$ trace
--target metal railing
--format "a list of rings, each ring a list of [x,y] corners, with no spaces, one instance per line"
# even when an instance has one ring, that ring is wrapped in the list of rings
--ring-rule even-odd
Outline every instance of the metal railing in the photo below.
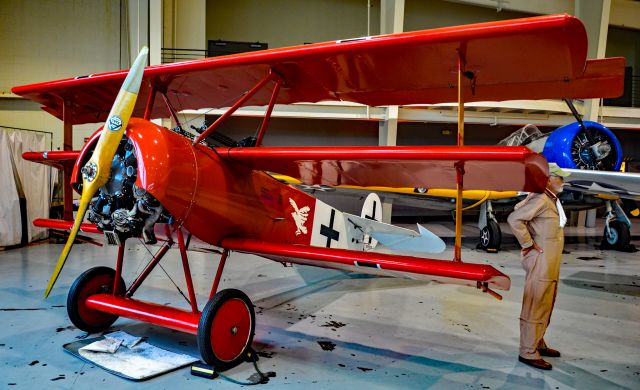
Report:
[[[631,89],[632,87],[632,107],[640,107],[640,76],[632,76]]]
[[[178,62],[199,59],[203,58],[208,57],[208,50],[198,49],[192,49],[170,48],[161,48],[161,62],[162,64]]]
[[[603,105],[607,106],[622,107],[640,107],[640,75],[631,75],[631,67],[627,67],[624,84],[624,91],[623,95],[617,98],[609,99],[604,99]]]

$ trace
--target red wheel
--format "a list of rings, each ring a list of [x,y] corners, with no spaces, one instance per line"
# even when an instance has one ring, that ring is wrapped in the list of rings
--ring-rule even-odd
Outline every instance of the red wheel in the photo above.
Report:
[[[246,355],[246,351],[250,348],[255,328],[255,317],[253,305],[247,296],[242,291],[234,289],[227,289],[217,293],[206,305],[200,318],[197,337],[199,349],[204,361],[221,371],[231,368],[243,361]]]
[[[106,329],[116,321],[118,316],[94,310],[86,306],[85,301],[89,296],[100,293],[112,294],[115,275],[115,270],[107,267],[95,267],[86,271],[78,277],[70,288],[67,299],[67,309],[68,315],[71,321],[77,328],[90,333],[98,332]],[[125,290],[125,284],[121,277],[119,288],[119,293],[123,294]]]

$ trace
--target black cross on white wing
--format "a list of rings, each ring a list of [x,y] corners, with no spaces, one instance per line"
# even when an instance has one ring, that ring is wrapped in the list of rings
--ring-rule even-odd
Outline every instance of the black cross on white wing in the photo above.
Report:
[[[333,229],[335,216],[335,211],[333,208],[331,211],[329,226],[323,224],[321,225],[320,234],[327,237],[326,247],[331,248],[331,240],[338,241],[340,234],[337,230]]]

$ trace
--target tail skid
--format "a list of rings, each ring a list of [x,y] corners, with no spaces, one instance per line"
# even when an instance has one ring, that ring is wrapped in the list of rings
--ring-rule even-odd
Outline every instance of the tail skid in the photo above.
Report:
[[[419,253],[440,253],[444,251],[446,247],[444,241],[424,227],[418,224],[418,232],[408,229],[345,213],[344,213],[349,241],[361,244],[361,250],[369,251],[374,250],[374,247],[369,247],[366,241],[368,235],[391,251],[397,251]]]

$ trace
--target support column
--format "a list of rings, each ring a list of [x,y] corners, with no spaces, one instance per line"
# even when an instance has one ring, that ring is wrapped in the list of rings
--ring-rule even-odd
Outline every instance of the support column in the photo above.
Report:
[[[397,130],[399,106],[389,106],[387,109],[387,114],[385,120],[379,122],[379,140],[378,142],[379,146],[396,146],[397,142]],[[391,223],[392,207],[392,199],[384,200],[383,198],[382,203],[382,222],[387,223]]]
[[[161,50],[163,43],[162,19],[163,15],[162,13],[163,7],[162,0],[149,0],[149,65],[160,65],[162,56]]]
[[[575,0],[575,15],[584,23],[587,33],[589,42],[587,58],[604,58],[605,54],[611,5],[611,0]],[[583,120],[597,121],[600,113],[600,105],[601,99],[589,99],[584,101]]]
[[[129,0],[126,4],[123,14],[122,36],[125,41],[121,42],[122,46],[121,57],[125,63],[121,64],[122,68],[127,68],[132,65],[140,50],[144,46],[149,46],[149,32],[150,4],[149,0]]]
[[[63,220],[73,220],[73,191],[71,185],[71,179],[73,168],[72,164],[64,164],[63,175],[63,198],[64,202],[63,211]],[[73,126],[71,120],[71,116],[69,112],[69,101],[65,100],[63,107],[63,151],[69,151],[73,150]]]
[[[171,1],[164,1],[164,18],[167,22],[163,30],[165,47],[173,48],[192,49],[202,50],[207,48],[206,33],[206,0],[200,0],[178,1],[175,0]]]
[[[381,9],[380,32],[382,34],[398,33],[403,31],[405,0],[381,0]],[[379,146],[396,146],[397,142],[397,130],[399,106],[388,106],[385,120],[379,123]],[[392,212],[392,200],[383,200],[382,207],[383,216],[382,221],[390,224]]]

